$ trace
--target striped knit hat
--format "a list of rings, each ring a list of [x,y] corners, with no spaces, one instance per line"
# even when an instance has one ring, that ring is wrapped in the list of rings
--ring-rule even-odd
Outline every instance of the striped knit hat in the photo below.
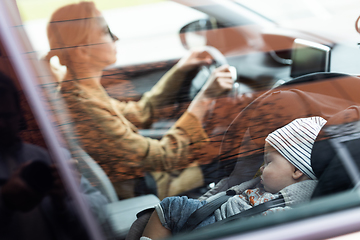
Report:
[[[281,128],[280,128],[269,134],[265,140],[267,142],[273,147],[286,159],[302,172],[312,179],[317,179],[311,166],[311,156],[312,148],[316,138],[320,131],[327,121],[320,117],[310,117],[308,118],[301,118],[294,120],[288,124]]]

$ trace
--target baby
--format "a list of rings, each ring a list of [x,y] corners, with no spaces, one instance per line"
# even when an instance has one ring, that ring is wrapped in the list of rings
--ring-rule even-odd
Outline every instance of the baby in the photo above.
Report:
[[[312,169],[310,160],[312,148],[315,140],[321,129],[325,125],[326,120],[320,117],[310,117],[297,119],[269,134],[265,140],[265,147],[264,164],[261,168],[261,183],[263,187],[248,189],[244,189],[244,186],[249,187],[249,182],[255,182],[254,180],[229,188],[237,193],[234,196],[229,198],[224,204],[211,215],[201,222],[196,228],[205,226],[229,217],[275,198],[281,193],[285,201],[285,207],[280,207],[272,208],[262,213],[264,216],[268,213],[281,210],[290,209],[293,205],[309,201],[317,182],[316,177]],[[152,215],[145,229],[141,240],[164,238],[180,231],[192,213],[219,195],[226,195],[222,192],[204,201],[200,201],[196,199],[189,199],[185,196],[181,197],[172,197],[166,198],[155,207],[156,211]]]

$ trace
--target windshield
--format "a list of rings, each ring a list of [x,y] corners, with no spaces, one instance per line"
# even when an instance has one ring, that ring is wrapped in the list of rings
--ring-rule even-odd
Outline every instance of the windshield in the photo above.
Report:
[[[355,0],[335,1],[320,0],[316,1],[293,1],[279,0],[273,1],[259,0],[253,1],[239,0],[235,0],[236,3],[242,4],[252,9],[266,17],[286,27],[297,28],[305,30],[313,30],[330,33],[333,33],[335,28],[338,34],[343,35],[347,35],[351,37],[355,37],[353,30],[353,23],[358,16],[359,2]]]

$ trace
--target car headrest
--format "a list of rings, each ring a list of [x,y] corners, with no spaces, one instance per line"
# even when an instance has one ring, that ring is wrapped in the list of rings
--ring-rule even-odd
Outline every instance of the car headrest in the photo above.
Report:
[[[286,90],[278,90],[269,94],[259,102],[253,112],[252,119],[250,122],[249,131],[250,135],[257,145],[259,147],[264,146],[266,138],[268,134],[298,118],[302,118],[314,116],[318,116],[322,117],[326,120],[350,105],[349,102],[339,98],[311,92],[307,92],[296,89],[290,89]]]

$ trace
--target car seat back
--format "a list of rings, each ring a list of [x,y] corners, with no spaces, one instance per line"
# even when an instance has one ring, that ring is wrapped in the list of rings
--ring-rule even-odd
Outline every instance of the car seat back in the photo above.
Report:
[[[203,200],[233,186],[251,179],[255,176],[263,161],[263,150],[264,140],[267,134],[278,128],[283,126],[297,118],[318,115],[328,119],[339,112],[356,103],[360,105],[360,96],[352,91],[351,87],[356,86],[360,87],[360,79],[356,77],[339,73],[315,73],[296,78],[292,82],[266,92],[257,98],[236,117],[224,135],[219,156],[219,160],[232,162],[232,158],[238,158],[230,175],[219,182],[199,199]],[[129,240],[140,238],[151,213],[147,212],[136,220],[133,224],[126,239]],[[284,113],[281,117],[276,111],[280,109]],[[323,97],[327,99],[327,105],[323,101],[319,103]]]
[[[80,170],[83,176],[89,180],[92,184],[95,187],[104,195],[108,198],[109,202],[115,202],[120,201],[113,186],[108,177],[103,170],[84,150],[78,147],[74,153],[73,157],[77,159]]]
[[[242,183],[232,180],[237,178],[242,181],[248,180],[256,175],[258,168],[249,168],[239,167],[251,164],[259,167],[262,163],[263,147],[265,143],[265,139],[268,134],[297,118],[315,116],[319,116],[328,119],[343,110],[353,105],[360,105],[360,96],[355,89],[360,89],[360,78],[353,76],[340,73],[324,73],[313,73],[296,78],[289,82],[274,89],[268,91],[259,96],[236,117],[224,135],[219,156],[220,162],[237,156],[237,161],[228,179],[232,184],[230,185]],[[240,179],[239,176],[246,176],[247,179]],[[256,155],[256,159],[251,157]]]
[[[319,182],[314,192],[312,197],[316,198],[328,195],[333,194],[353,188],[357,188],[360,183],[360,147],[360,106],[352,106],[330,118],[320,133],[317,140],[314,144],[311,159],[311,163]]]

